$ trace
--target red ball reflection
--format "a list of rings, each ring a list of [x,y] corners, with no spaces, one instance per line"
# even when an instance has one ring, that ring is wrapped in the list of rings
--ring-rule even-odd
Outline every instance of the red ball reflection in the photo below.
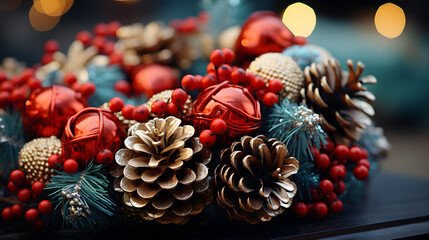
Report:
[[[149,64],[135,69],[132,81],[132,86],[137,94],[145,94],[149,99],[153,95],[162,91],[176,88],[178,85],[178,80],[177,76],[173,70],[169,67],[153,63],[155,64]]]

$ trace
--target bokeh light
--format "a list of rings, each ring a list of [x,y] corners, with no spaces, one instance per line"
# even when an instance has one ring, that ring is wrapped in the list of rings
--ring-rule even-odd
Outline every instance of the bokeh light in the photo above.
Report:
[[[42,13],[49,16],[60,16],[64,14],[70,9],[74,2],[74,0],[33,0],[33,4],[36,10],[40,13]]]
[[[40,31],[46,31],[50,30],[55,27],[59,20],[60,20],[60,16],[49,16],[45,14],[41,13],[37,11],[34,5],[33,5],[29,13],[29,19],[32,26],[35,30]]]
[[[308,37],[313,31],[316,24],[316,16],[314,10],[309,6],[300,2],[292,4],[288,6],[284,12],[282,19],[283,22],[295,36],[299,36]]]
[[[377,11],[375,15],[375,25],[378,32],[382,35],[388,38],[395,38],[399,36],[402,32],[405,26],[406,18],[404,12],[402,8],[392,3],[387,3],[380,6]]]

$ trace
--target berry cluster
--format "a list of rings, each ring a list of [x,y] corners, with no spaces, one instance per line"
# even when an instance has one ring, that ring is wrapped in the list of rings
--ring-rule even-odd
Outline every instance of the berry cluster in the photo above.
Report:
[[[44,194],[45,182],[37,181],[32,184],[31,189],[25,181],[25,173],[19,170],[13,170],[10,175],[10,180],[7,186],[10,193],[17,194],[18,200],[22,203],[17,203],[9,207],[4,208],[1,213],[1,216],[4,221],[12,221],[20,218],[24,216],[27,222],[31,224],[33,231],[41,231],[44,226],[44,221],[40,218],[40,214],[49,215],[53,210],[53,206],[49,200],[40,200]],[[37,205],[37,209],[28,207],[27,211],[23,204],[30,205],[34,205],[34,203],[38,203]]]
[[[64,83],[77,92],[80,92],[84,98],[85,97],[87,99],[94,94],[96,90],[96,86],[93,82],[89,82],[82,84],[78,82],[76,76],[71,72],[70,72],[65,75],[63,81],[65,82]]]
[[[11,77],[9,80],[6,75],[3,71],[0,71],[0,107],[4,107],[12,103],[19,107],[21,105],[23,105],[30,95],[32,91],[38,89],[42,87],[41,81],[34,76],[35,71],[31,68],[26,68],[21,74]]]
[[[343,180],[345,178],[348,168],[352,171],[355,178],[359,180],[365,180],[368,176],[370,164],[368,160],[368,152],[363,148],[356,146],[348,147],[344,145],[340,145],[334,146],[333,142],[328,139],[328,144],[319,151],[315,148],[313,148],[314,160],[314,164],[321,172],[322,179],[317,187],[312,187],[309,189],[312,202],[308,203],[301,202],[295,203],[292,209],[295,214],[300,217],[309,216],[313,216],[319,218],[325,217],[330,213],[337,213],[341,212],[343,205],[342,201],[337,197],[346,191],[346,185]]]
[[[169,22],[169,26],[173,28],[177,31],[183,33],[192,33],[196,31],[201,27],[205,25],[210,19],[210,16],[208,12],[204,11],[203,11],[199,13],[197,17],[193,17],[193,16],[185,18],[184,20],[178,19],[174,19]]]
[[[119,97],[115,97],[110,100],[109,104],[109,108],[112,112],[116,113],[117,112],[121,112],[124,118],[128,120],[134,120],[138,122],[146,122],[149,117],[149,111],[147,107],[142,105],[136,107],[130,104],[124,105],[124,101],[120,98]]]

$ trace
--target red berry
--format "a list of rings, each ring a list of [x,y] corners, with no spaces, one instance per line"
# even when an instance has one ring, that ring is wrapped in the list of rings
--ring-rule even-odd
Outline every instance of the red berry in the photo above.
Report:
[[[180,111],[177,105],[176,105],[171,102],[167,104],[167,109],[166,111],[167,115],[174,116],[178,116],[180,115]]]
[[[368,152],[365,148],[361,148],[362,154],[362,158],[368,159],[369,155],[368,156]]]
[[[13,220],[15,219],[13,218],[15,218],[13,213],[11,209],[11,207],[7,207],[3,209],[1,213],[1,216],[4,221],[9,222]]]
[[[52,53],[46,53],[42,56],[41,61],[43,65],[46,65],[53,61],[53,57]]]
[[[229,48],[225,48],[221,50],[223,53],[225,58],[225,62],[229,64],[233,62],[235,57],[235,53],[230,49]]]
[[[199,75],[195,75],[195,89],[200,91],[203,90],[202,79],[203,81],[203,76]]]
[[[94,46],[100,51],[103,47],[106,41],[105,37],[101,36],[95,36],[92,42],[93,47]]]
[[[346,174],[346,169],[344,165],[340,164],[334,166],[330,169],[329,174],[330,178],[335,181],[339,181],[343,179],[345,179],[344,178]]]
[[[218,118],[218,119],[213,120],[211,124],[211,131],[218,135],[221,135],[225,133],[227,129],[227,125],[225,121],[221,119]]]
[[[11,181],[9,181],[7,185],[7,188],[9,192],[13,194],[17,194],[21,188],[21,186],[15,184]]]
[[[7,81],[8,82],[3,82],[0,87],[0,90],[3,91],[11,92],[12,91],[14,87],[12,83]]]
[[[357,180],[363,180],[367,179],[368,175],[369,175],[369,171],[367,167],[363,165],[357,165],[353,170],[353,174]]]
[[[362,165],[368,168],[369,170],[370,168],[370,162],[366,159],[360,159],[357,164],[358,165]]]
[[[208,147],[213,145],[216,141],[216,134],[210,130],[203,130],[199,136],[200,141],[204,146]]]
[[[188,74],[183,77],[181,82],[183,87],[184,88],[188,90],[194,90],[197,86],[196,82],[196,78],[192,75]]]
[[[310,190],[311,200],[313,201],[317,201],[321,200],[323,196],[322,195],[317,187],[311,187]]]
[[[18,203],[19,204],[14,204],[11,208],[12,213],[14,216],[14,217],[18,218],[24,215],[25,211],[25,209],[23,205]]]
[[[171,95],[171,102],[177,105],[182,106],[185,104],[188,98],[188,94],[182,89],[180,88],[178,88],[174,90]]]
[[[167,104],[162,100],[157,100],[153,102],[151,106],[151,112],[156,115],[159,116],[161,116],[165,114],[166,112]],[[172,95],[173,97],[173,94]]]
[[[122,114],[124,118],[128,120],[132,120],[133,118],[133,116],[132,115],[135,107],[133,105],[129,104],[128,104],[124,106],[123,106],[122,110]]]
[[[32,228],[30,229],[34,232],[41,232],[43,230],[44,226],[44,221],[42,219],[38,219],[34,224]]]
[[[10,92],[6,91],[1,91],[0,94],[0,104],[6,105],[6,104],[10,103]]]
[[[32,90],[38,89],[42,87],[42,82],[38,79],[35,77],[30,77],[28,81],[27,82],[28,85],[31,89]]]
[[[88,82],[83,84],[82,85],[80,89],[80,91],[85,98],[87,98],[94,94],[96,90],[96,85],[92,82]]]
[[[334,150],[334,154],[336,159],[340,161],[343,161],[347,159],[349,152],[349,150],[347,146],[343,145],[337,145]]]
[[[213,85],[217,84],[217,80],[215,75],[210,73],[209,73],[207,74],[206,74],[202,80],[202,85],[203,89],[205,89]]]
[[[262,102],[268,107],[272,107],[275,105],[273,104],[278,104],[279,99],[277,94],[276,94],[272,92],[267,92],[263,97]]]
[[[266,88],[266,83],[264,79],[258,76],[255,76],[253,79],[251,84],[254,90],[256,91]]]
[[[329,154],[333,151],[335,146],[334,145],[332,141],[328,139],[327,142],[327,143],[324,147],[323,145],[321,149],[324,153]]]
[[[219,66],[225,62],[225,56],[223,52],[221,50],[217,49],[213,51],[210,56],[210,62],[212,62],[215,66]]]
[[[86,46],[90,44],[92,40],[92,34],[88,31],[83,31],[79,32],[76,36],[76,40],[80,41]]]
[[[299,202],[294,204],[292,209],[294,214],[301,218],[306,216],[307,214],[308,209],[305,203],[301,202]]]
[[[313,204],[312,210],[315,217],[320,218],[326,217],[328,212],[328,208],[325,203],[321,202],[316,202],[318,203]]]
[[[10,97],[11,101],[15,103],[25,101],[26,99],[26,95],[28,88],[28,86],[21,86],[23,87],[16,88],[12,91]]]
[[[108,22],[107,29],[107,35],[111,37],[116,37],[116,33],[118,29],[123,25],[117,21],[113,21],[109,23]]]
[[[344,181],[339,181],[335,183],[335,189],[334,189],[336,194],[339,195],[343,193],[346,189],[346,185],[345,185]]]
[[[28,188],[24,188],[20,190],[17,195],[18,196],[18,200],[23,203],[27,203],[30,202],[31,198],[32,198],[32,194],[30,190]]]
[[[246,76],[244,84],[247,85],[251,85],[255,76],[253,72],[249,70],[246,71]]]
[[[77,78],[76,78],[75,74],[74,74],[71,72],[67,73],[64,77],[64,81],[63,79],[64,83],[65,83],[70,86],[75,83],[77,82]]]
[[[23,70],[21,74],[21,78],[23,82],[28,81],[29,78],[33,76],[34,76],[35,72],[34,69],[30,68],[27,68]]]
[[[341,212],[343,208],[343,204],[342,201],[338,200],[331,202],[329,206],[329,210],[333,213],[337,213]]]
[[[277,79],[273,79],[269,81],[268,86],[269,91],[276,93],[280,93],[283,88],[283,84],[282,84],[281,80]]]
[[[41,181],[37,181],[33,183],[31,188],[34,194],[38,195],[36,196],[41,196],[44,192],[44,188],[46,187],[45,183]]]
[[[131,92],[131,85],[128,81],[124,80],[118,80],[120,81],[116,81],[114,85],[114,89],[119,92],[124,94],[125,95],[129,95]]]
[[[111,163],[112,163],[114,156],[112,152],[108,149],[101,149],[96,156],[96,162],[103,165],[107,165]]]
[[[64,162],[63,167],[65,172],[69,174],[73,174],[77,172],[79,168],[79,165],[77,161],[73,159],[68,159]]]
[[[112,98],[109,102],[109,108],[111,111],[116,113],[117,112],[121,111],[124,105],[124,101],[120,98],[119,97],[116,97]]]
[[[96,36],[106,36],[107,34],[107,24],[103,23],[99,23],[95,25],[93,31]]]
[[[319,149],[314,146],[313,146],[311,150],[312,154],[313,157],[316,158],[320,155],[320,153]]]
[[[50,214],[53,211],[53,207],[50,201],[48,200],[43,200],[39,203],[38,207],[38,211],[39,210],[41,214],[46,215]]]
[[[109,63],[110,65],[117,64],[122,64],[123,57],[121,52],[114,52],[109,55]]]
[[[302,36],[297,36],[293,38],[293,43],[299,45],[305,45],[307,42],[306,38]]]
[[[59,42],[55,40],[50,40],[46,41],[46,42],[44,46],[44,49],[46,53],[53,53],[57,51],[59,51],[60,47]]]
[[[351,161],[355,162],[359,161],[362,157],[362,152],[360,148],[356,146],[355,146],[349,149],[349,157]]]
[[[48,159],[48,164],[50,168],[59,170],[59,168],[60,170],[63,163],[62,159],[59,155],[55,154],[51,155]]]
[[[239,68],[237,69],[232,71],[231,76],[231,82],[235,84],[244,83],[246,79],[246,73],[243,69]]]
[[[324,198],[325,202],[329,203],[338,199],[337,195],[335,194],[337,193],[332,192],[324,196]]]
[[[15,76],[14,76],[10,79],[10,83],[15,87],[20,86],[26,82],[26,80],[24,80],[21,76],[17,75]]]
[[[227,64],[221,64],[218,69],[217,71],[219,76],[220,77],[221,77],[225,79],[230,79],[232,70],[231,66]]]
[[[211,62],[207,65],[206,69],[207,73],[214,72],[216,72],[216,68],[214,64]]]
[[[309,216],[313,216],[313,204],[309,202],[307,203],[305,203],[307,207],[307,215]]]
[[[0,83],[2,83],[6,81],[7,81],[8,78],[7,77],[5,73],[5,72],[0,70]]]
[[[24,183],[25,179],[25,175],[23,171],[19,170],[15,170],[11,172],[9,178],[10,176],[10,180],[16,185],[20,186]]]
[[[36,223],[36,222],[39,218],[39,211],[33,208],[28,210],[27,211],[25,214],[25,219],[28,221],[26,222],[32,223]]]
[[[148,120],[149,116],[149,111],[147,107],[143,105],[141,105],[136,107],[135,106],[133,113],[133,119],[138,122],[144,122]]]
[[[103,44],[102,49],[102,51],[104,54],[109,55],[114,52],[114,49],[115,43],[111,41],[107,41]]]
[[[326,179],[322,180],[319,184],[319,188],[321,192],[325,195],[333,192],[334,190],[334,185],[330,180]]]

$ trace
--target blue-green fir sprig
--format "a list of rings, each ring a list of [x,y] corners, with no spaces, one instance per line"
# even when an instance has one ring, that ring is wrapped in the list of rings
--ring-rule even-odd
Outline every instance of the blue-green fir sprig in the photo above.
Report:
[[[304,68],[308,66],[309,66],[313,63],[322,62],[322,58],[320,53],[317,49],[313,47],[313,48],[306,46],[295,45],[285,49],[283,52],[283,54],[291,57],[295,60],[302,70],[306,69]]]
[[[286,98],[278,105],[276,104],[273,109],[273,112],[269,114],[268,121],[268,133],[271,137],[276,138],[285,143],[289,151],[294,156],[300,161],[300,165],[304,161],[309,161],[313,159],[312,146],[314,146],[319,149],[323,143],[324,146],[327,143],[326,134],[322,129],[320,125],[322,120],[319,115],[315,113],[304,105],[299,105],[292,103]]]
[[[24,134],[20,114],[18,111],[12,109],[8,111],[0,110],[0,169],[4,176],[9,176],[10,172],[18,167],[18,154],[20,150],[25,143]]]
[[[51,193],[49,195],[56,209],[60,208],[63,218],[63,224],[70,225],[76,230],[81,231],[85,231],[89,230],[94,232],[99,228],[105,228],[109,222],[116,206],[108,194],[108,189],[109,182],[107,178],[103,173],[102,165],[95,165],[91,162],[86,169],[73,174],[69,174],[54,170],[57,175],[52,176],[52,181],[48,183],[45,189]]]

